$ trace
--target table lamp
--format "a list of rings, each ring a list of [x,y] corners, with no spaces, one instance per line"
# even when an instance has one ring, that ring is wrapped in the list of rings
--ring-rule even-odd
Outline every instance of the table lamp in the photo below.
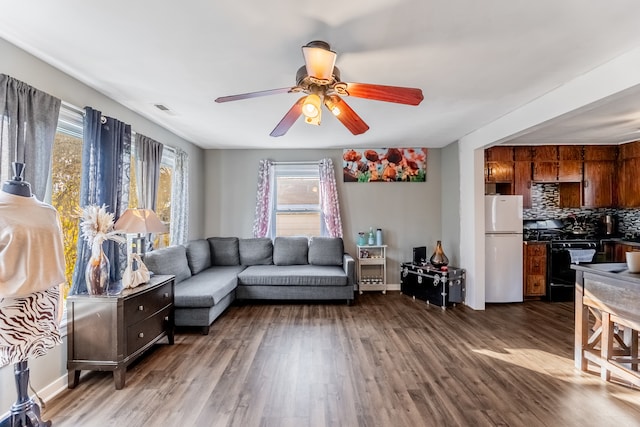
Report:
[[[139,249],[135,252],[143,256],[146,251],[146,247],[145,240],[148,233],[163,233],[167,232],[167,228],[160,220],[155,212],[151,209],[135,208],[129,208],[123,213],[114,225],[114,230],[122,231],[128,234],[137,234],[138,245]]]

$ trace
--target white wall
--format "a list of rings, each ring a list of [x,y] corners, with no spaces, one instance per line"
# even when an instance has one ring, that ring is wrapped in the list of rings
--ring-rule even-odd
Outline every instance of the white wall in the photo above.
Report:
[[[441,158],[442,192],[441,203],[442,225],[442,239],[443,247],[448,249],[444,252],[449,257],[450,265],[463,267],[460,263],[460,245],[464,243],[460,239],[460,217],[459,182],[460,182],[459,173],[458,142],[447,145],[441,151]]]
[[[384,243],[388,245],[388,281],[392,284],[400,284],[400,263],[412,259],[412,247],[426,245],[429,251],[433,251],[436,240],[442,240],[442,214],[441,149],[428,149],[427,183],[344,183],[342,176],[342,150],[335,150],[206,150],[206,206],[205,232],[201,237],[223,236],[251,237],[255,208],[258,164],[260,159],[267,158],[278,161],[295,161],[318,160],[329,156],[334,163],[343,223],[345,247],[348,252],[355,256],[356,235],[360,231],[368,231],[369,227],[382,228]],[[457,154],[449,157],[449,164],[457,162]],[[457,187],[451,193],[453,199],[458,200]],[[455,250],[444,244],[445,253]]]
[[[78,107],[91,106],[107,115],[131,124],[132,129],[172,147],[180,147],[190,155],[190,219],[189,236],[194,237],[202,234],[204,225],[204,187],[202,180],[204,173],[204,158],[202,149],[151,122],[66,74],[52,67],[0,38],[0,71]],[[66,387],[66,382],[61,383],[60,378],[66,380],[66,344],[57,347],[41,358],[29,362],[33,388],[40,391],[44,390],[43,397],[49,396],[61,387]],[[16,398],[12,366],[0,367],[0,417],[8,410]]]

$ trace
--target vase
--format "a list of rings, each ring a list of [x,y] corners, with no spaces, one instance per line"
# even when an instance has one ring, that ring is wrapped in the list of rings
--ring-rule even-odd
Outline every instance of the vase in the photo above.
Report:
[[[449,261],[442,248],[441,241],[437,241],[436,247],[434,252],[430,259],[430,262],[434,267],[439,268],[448,265]]]
[[[85,272],[85,278],[88,294],[93,295],[102,295],[107,294],[108,290],[109,282],[110,264],[109,260],[101,248],[97,256],[92,256],[89,260]]]

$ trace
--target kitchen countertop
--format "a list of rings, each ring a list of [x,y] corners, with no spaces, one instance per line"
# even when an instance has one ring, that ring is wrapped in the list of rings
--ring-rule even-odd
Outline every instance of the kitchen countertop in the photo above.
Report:
[[[587,263],[583,264],[571,264],[571,269],[594,274],[615,279],[628,281],[640,285],[640,274],[630,273],[626,263]]]

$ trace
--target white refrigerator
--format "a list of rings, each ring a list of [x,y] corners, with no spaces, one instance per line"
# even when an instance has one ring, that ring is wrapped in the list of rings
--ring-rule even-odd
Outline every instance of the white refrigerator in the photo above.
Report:
[[[522,195],[485,195],[485,302],[492,303],[523,302],[523,204]]]

